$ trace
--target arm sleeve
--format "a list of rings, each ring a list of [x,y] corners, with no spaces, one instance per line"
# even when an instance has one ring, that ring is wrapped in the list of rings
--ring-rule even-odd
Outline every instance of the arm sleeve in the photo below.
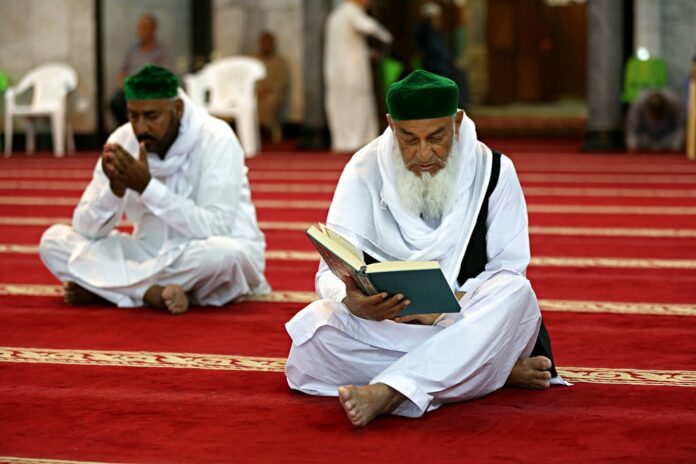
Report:
[[[246,170],[240,148],[231,137],[215,144],[208,149],[211,153],[196,153],[196,156],[205,156],[207,160],[203,164],[200,175],[198,192],[195,200],[181,196],[173,191],[163,183],[153,177],[141,197],[144,204],[151,212],[169,226],[188,238],[201,239],[216,235],[230,235],[233,230],[235,218],[241,195],[242,183]]]
[[[363,34],[373,36],[385,43],[391,43],[393,40],[392,34],[377,21],[365,13],[361,13],[354,16],[352,24],[354,28]]]
[[[465,292],[470,292],[496,272],[503,269],[514,271],[524,275],[530,260],[530,254],[527,210],[523,192],[511,160],[506,157],[501,157],[501,171],[498,183],[489,200],[489,205],[487,221],[487,251],[488,261],[484,271],[475,278],[467,280],[460,289]]]
[[[80,234],[89,239],[96,239],[104,237],[119,223],[123,213],[124,199],[118,197],[112,192],[109,181],[102,168],[101,158],[95,168],[92,180],[83,194],[73,214],[72,228]]]
[[[347,295],[345,284],[337,277],[333,273],[323,259],[319,263],[319,268],[315,277],[315,285],[316,291],[320,298],[327,299],[337,302],[342,302]]]

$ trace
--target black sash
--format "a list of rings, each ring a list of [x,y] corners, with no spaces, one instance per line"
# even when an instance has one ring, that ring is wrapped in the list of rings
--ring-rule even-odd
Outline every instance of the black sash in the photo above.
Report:
[[[465,281],[478,275],[485,270],[485,266],[488,261],[487,253],[486,224],[488,212],[489,199],[497,185],[500,173],[501,153],[492,150],[493,155],[491,175],[482,205],[462,262],[458,276],[458,282],[462,285]],[[550,337],[542,319],[538,336],[534,347],[530,356],[545,356],[551,360],[552,364],[550,371],[554,378],[557,374],[552,353]],[[370,264],[378,261],[367,253],[363,253],[366,264]]]

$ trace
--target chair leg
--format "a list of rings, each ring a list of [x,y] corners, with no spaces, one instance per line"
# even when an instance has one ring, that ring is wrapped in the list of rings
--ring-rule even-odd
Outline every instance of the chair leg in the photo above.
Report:
[[[75,142],[73,129],[72,124],[69,119],[66,123],[66,134],[67,152],[70,156],[75,153]]]
[[[26,142],[26,151],[28,155],[33,155],[35,151],[35,129],[34,122],[33,118],[26,118],[26,133],[25,138]]]
[[[12,153],[13,124],[12,115],[5,112],[5,142],[4,157],[10,157]]]
[[[55,157],[63,157],[65,153],[65,119],[63,114],[59,113],[54,113],[51,117],[52,132],[52,136],[54,153]]]
[[[239,131],[239,137],[246,156],[248,158],[255,156],[258,150],[258,146],[256,140],[256,132],[258,129],[253,126],[253,121],[248,114],[242,114],[236,119]]]

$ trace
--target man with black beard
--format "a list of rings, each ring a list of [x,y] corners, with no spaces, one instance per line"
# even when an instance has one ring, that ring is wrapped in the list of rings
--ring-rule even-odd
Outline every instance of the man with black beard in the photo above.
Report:
[[[524,197],[511,160],[478,142],[473,122],[457,106],[459,89],[452,80],[424,71],[416,71],[390,87],[387,98],[389,128],[382,135],[353,155],[339,181],[326,224],[364,252],[365,261],[436,260],[460,301],[460,313],[440,314],[435,306],[431,314],[403,317],[397,316],[410,302],[403,294],[364,296],[351,279],[341,280],[322,262],[316,277],[316,290],[321,298],[300,311],[285,327],[293,340],[285,372],[290,387],[309,394],[338,397],[350,421],[360,428],[382,413],[417,417],[445,403],[482,397],[506,384],[541,389],[563,381],[554,370],[548,335],[543,327],[537,299],[525,274],[530,259],[527,214]]]
[[[270,288],[263,274],[265,263],[265,240],[257,224],[244,163],[244,154],[235,135],[226,123],[210,116],[203,108],[194,104],[178,86],[178,78],[168,70],[154,65],[147,65],[124,81],[129,121],[111,134],[95,167],[93,177],[75,209],[72,225],[54,225],[42,235],[39,254],[46,266],[64,284],[64,298],[67,304],[78,305],[105,301],[121,307],[154,306],[175,314],[187,312],[190,303],[219,306],[251,293],[268,293]],[[133,233],[115,230],[124,213],[133,225]]]

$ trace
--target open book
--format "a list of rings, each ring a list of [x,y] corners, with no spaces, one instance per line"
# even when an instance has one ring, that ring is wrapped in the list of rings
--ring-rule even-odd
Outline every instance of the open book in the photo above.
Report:
[[[337,233],[328,229],[322,223],[308,228],[305,232],[321,256],[336,276],[350,276],[365,295],[373,295],[382,291],[392,295],[400,293],[412,302],[400,315],[404,315],[449,312],[454,313],[460,311],[460,306],[437,261],[403,261],[383,262],[366,265],[363,259],[363,253]]]

